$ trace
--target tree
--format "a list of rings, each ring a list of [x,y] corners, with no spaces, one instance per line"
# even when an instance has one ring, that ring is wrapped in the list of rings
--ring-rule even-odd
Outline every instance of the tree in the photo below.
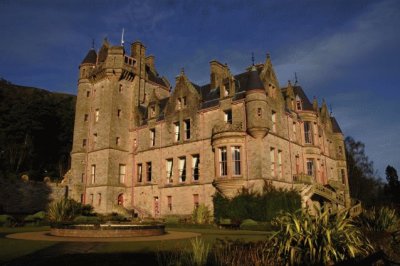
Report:
[[[397,170],[393,167],[389,165],[388,165],[385,172],[386,173],[386,177],[387,183],[385,186],[385,192],[387,192],[389,199],[392,203],[400,203],[400,183],[398,177]]]
[[[345,141],[347,165],[348,175],[349,179],[350,193],[351,197],[361,200],[365,206],[372,205],[382,200],[382,190],[383,186],[376,173],[373,166],[373,162],[369,160],[365,153],[365,144],[359,141],[355,141],[352,137],[346,137]]]

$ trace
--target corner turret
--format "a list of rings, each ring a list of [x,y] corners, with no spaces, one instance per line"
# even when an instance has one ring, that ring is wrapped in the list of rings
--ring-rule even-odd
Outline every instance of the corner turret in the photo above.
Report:
[[[79,67],[79,79],[85,79],[89,76],[89,72],[95,67],[97,60],[97,54],[93,47],[92,47],[87,54],[81,63]]]
[[[247,130],[250,135],[255,138],[262,138],[268,133],[267,104],[267,95],[263,83],[260,78],[257,70],[255,66],[253,65],[248,73],[248,77],[246,89],[246,96],[245,100],[246,104]]]

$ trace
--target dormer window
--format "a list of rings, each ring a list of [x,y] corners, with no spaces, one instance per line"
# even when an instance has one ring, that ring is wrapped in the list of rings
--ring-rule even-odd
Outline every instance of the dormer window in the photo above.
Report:
[[[229,90],[227,85],[224,85],[222,86],[223,94],[225,97],[229,96]]]
[[[154,105],[150,107],[150,118],[151,118],[155,117],[156,113],[156,109]]]
[[[296,96],[296,109],[298,110],[302,110],[302,102],[301,98],[297,95]]]
[[[179,110],[185,108],[187,103],[186,101],[186,97],[181,97],[177,99],[177,104],[176,109]]]

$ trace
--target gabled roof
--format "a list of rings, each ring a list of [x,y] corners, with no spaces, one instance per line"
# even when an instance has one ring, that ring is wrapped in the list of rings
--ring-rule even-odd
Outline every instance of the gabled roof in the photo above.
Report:
[[[86,56],[81,63],[82,64],[96,64],[97,58],[97,54],[95,50],[94,49],[90,49]]]
[[[342,133],[342,132],[341,128],[340,128],[338,123],[336,119],[334,118],[336,117],[330,117],[332,125],[332,131],[335,133]]]
[[[314,111],[313,106],[312,104],[304,92],[301,86],[292,86],[294,93],[294,94],[299,96],[302,101],[302,108],[303,110],[307,110]],[[283,88],[281,90],[285,98],[287,97],[287,87]]]

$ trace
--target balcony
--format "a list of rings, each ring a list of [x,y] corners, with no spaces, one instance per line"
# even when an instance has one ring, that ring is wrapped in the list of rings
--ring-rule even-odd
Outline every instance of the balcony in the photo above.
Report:
[[[244,137],[246,133],[245,132],[244,127],[242,122],[231,123],[225,123],[219,124],[214,126],[212,130],[212,138],[213,144],[216,140],[220,139],[225,138],[230,138],[236,140],[238,140],[238,136],[240,139]]]
[[[301,174],[295,175],[293,177],[293,182],[296,183],[306,184],[310,184],[314,183],[314,177],[307,175],[303,173],[299,173]]]

